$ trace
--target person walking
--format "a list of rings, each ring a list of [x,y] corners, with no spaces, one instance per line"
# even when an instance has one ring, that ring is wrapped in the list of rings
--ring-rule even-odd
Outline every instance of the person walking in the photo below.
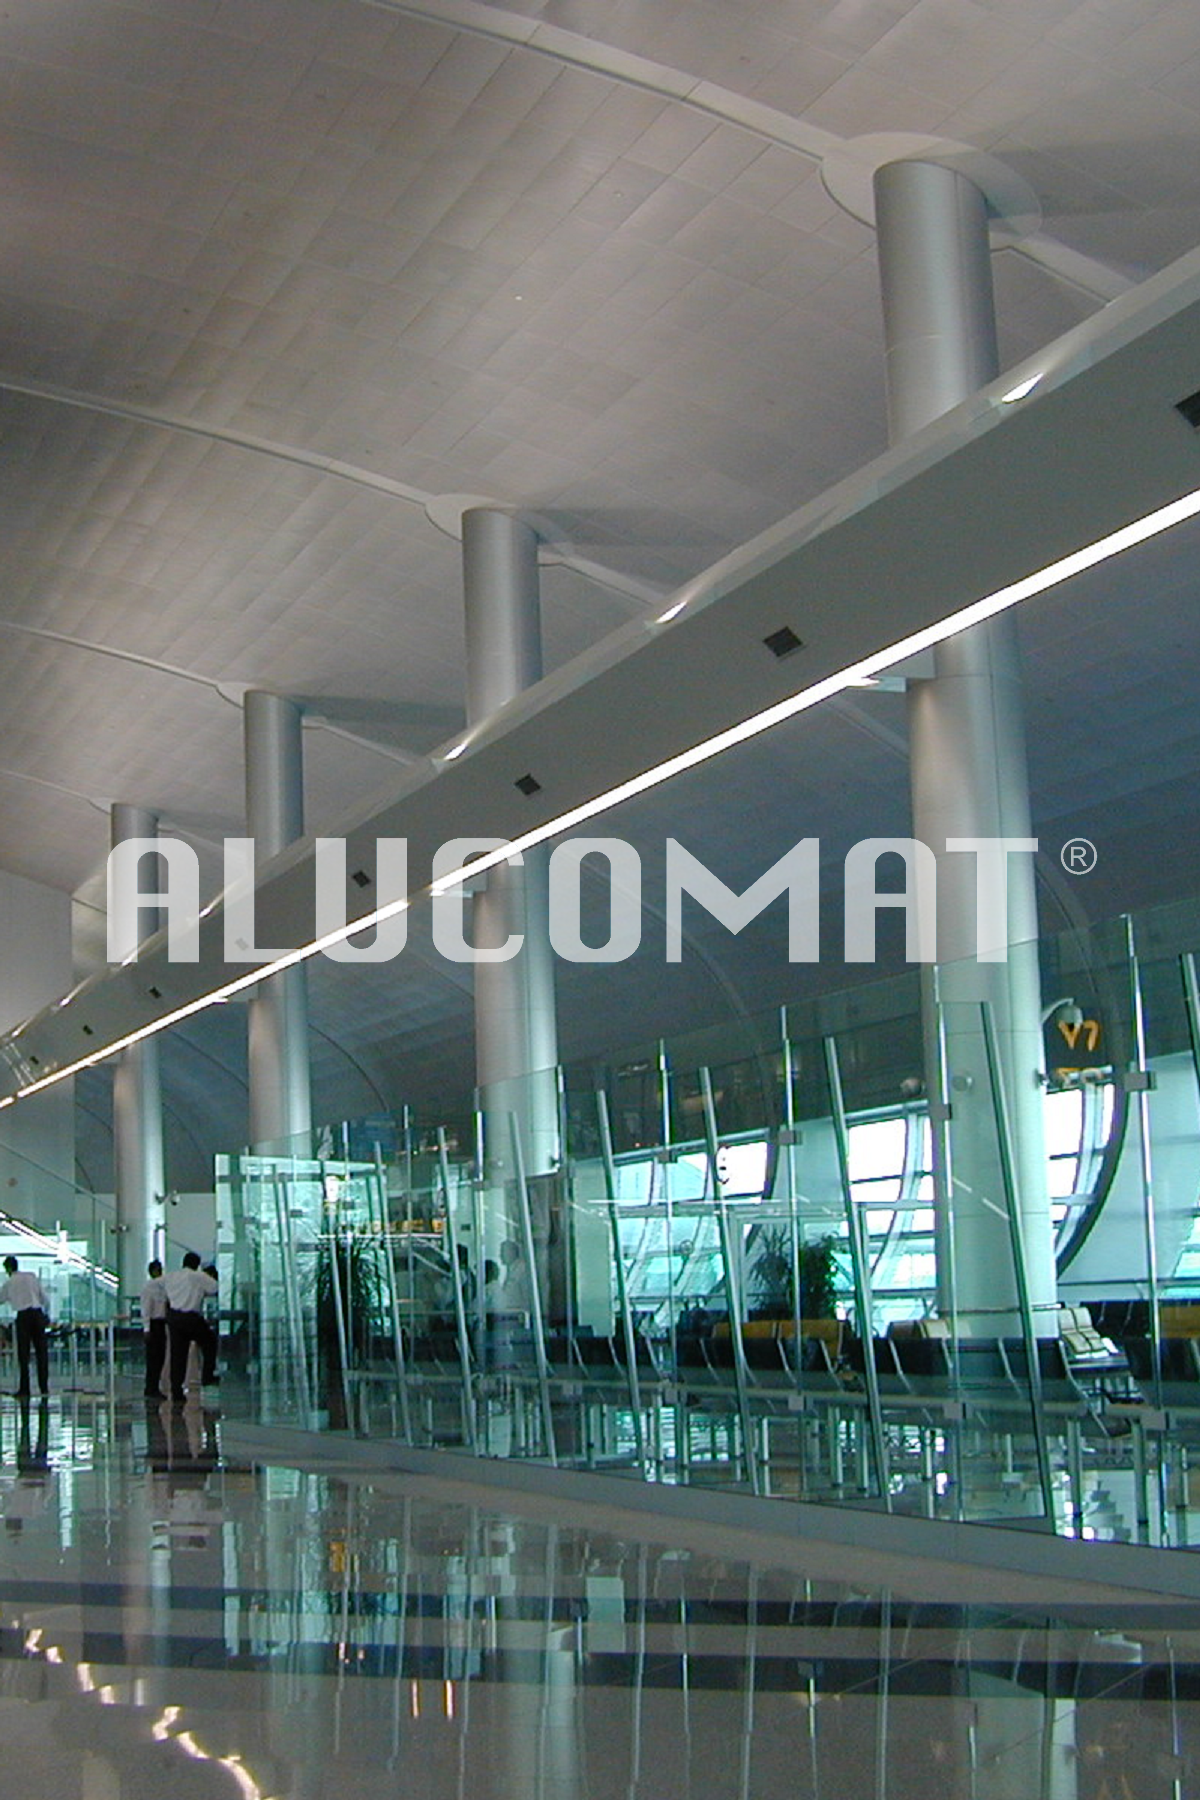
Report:
[[[144,1333],[145,1365],[144,1395],[148,1398],[161,1399],[161,1378],[167,1350],[167,1323],[168,1303],[161,1262],[155,1258],[148,1265],[148,1279],[141,1292],[140,1307]]]
[[[185,1399],[184,1384],[191,1344],[196,1343],[200,1348],[202,1360],[201,1384],[207,1386],[216,1382],[217,1333],[203,1314],[204,1300],[218,1292],[217,1279],[201,1267],[198,1253],[188,1251],[183,1258],[181,1268],[170,1272],[163,1277],[167,1303],[167,1322],[170,1350],[171,1395],[178,1403]]]
[[[39,1391],[43,1397],[48,1393],[48,1354],[47,1347],[48,1299],[39,1279],[31,1273],[19,1270],[17,1259],[11,1255],[5,1258],[4,1267],[8,1278],[0,1287],[0,1304],[8,1304],[16,1313],[16,1339],[19,1379],[17,1397],[28,1397],[30,1393],[30,1368],[31,1352],[36,1363]]]

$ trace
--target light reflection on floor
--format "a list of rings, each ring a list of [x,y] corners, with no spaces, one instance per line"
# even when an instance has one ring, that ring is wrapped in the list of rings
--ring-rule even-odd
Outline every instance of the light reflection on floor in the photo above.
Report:
[[[1182,1800],[1200,1780],[1200,1610],[1136,1606],[1054,1621],[1029,1609],[955,1605],[633,1539],[583,1525],[521,1519],[508,1498],[488,1510],[395,1478],[376,1484],[296,1469],[227,1467],[213,1413],[62,1396],[22,1413],[12,1400],[0,1405],[0,1751],[21,1799],[378,1800],[381,1795],[509,1800],[951,1800]]]

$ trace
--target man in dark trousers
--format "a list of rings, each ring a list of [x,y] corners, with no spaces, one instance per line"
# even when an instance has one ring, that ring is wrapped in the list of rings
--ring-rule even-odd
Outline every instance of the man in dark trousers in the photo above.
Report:
[[[11,1255],[5,1258],[4,1267],[8,1278],[0,1288],[0,1304],[8,1304],[16,1313],[16,1339],[19,1377],[18,1396],[30,1396],[30,1361],[32,1352],[36,1362],[39,1391],[44,1397],[48,1391],[48,1357],[46,1337],[48,1302],[44,1289],[36,1276],[19,1270],[16,1258]]]
[[[140,1309],[144,1332],[145,1356],[145,1372],[144,1393],[147,1398],[161,1398],[160,1383],[167,1350],[167,1319],[168,1305],[162,1263],[156,1259],[148,1264],[148,1279],[143,1287],[140,1298]]]
[[[214,1276],[203,1270],[197,1253],[188,1251],[183,1258],[181,1267],[163,1277],[167,1301],[167,1323],[170,1347],[171,1396],[176,1402],[185,1400],[184,1384],[190,1348],[193,1341],[199,1345],[202,1358],[202,1386],[216,1382],[217,1333],[205,1317],[202,1310],[205,1299],[218,1293],[218,1285]]]

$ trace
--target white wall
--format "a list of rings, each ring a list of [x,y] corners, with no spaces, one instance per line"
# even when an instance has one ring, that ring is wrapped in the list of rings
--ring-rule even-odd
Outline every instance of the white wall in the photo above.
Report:
[[[0,1112],[0,1208],[41,1227],[52,1227],[57,1219],[72,1229],[88,1222],[75,1203],[74,1083],[69,1079],[41,1094]],[[7,1031],[68,992],[73,984],[70,896],[0,870],[0,1031]]]

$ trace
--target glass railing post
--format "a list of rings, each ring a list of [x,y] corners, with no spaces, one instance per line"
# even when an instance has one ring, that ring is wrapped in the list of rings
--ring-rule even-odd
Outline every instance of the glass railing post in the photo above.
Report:
[[[352,1406],[352,1387],[349,1360],[349,1349],[346,1308],[340,1259],[341,1245],[339,1231],[335,1223],[327,1235],[330,1257],[331,1279],[339,1354],[340,1378],[347,1427],[357,1436]],[[349,1234],[346,1238],[347,1259],[349,1257]]]
[[[938,966],[930,965],[931,1000],[926,1027],[935,1036],[934,1055],[927,1061],[937,1080],[937,1093],[927,1093],[935,1214],[935,1257],[937,1269],[936,1304],[943,1309],[950,1326],[949,1349],[952,1382],[955,1392],[961,1394],[956,1244],[953,1199],[953,1169],[950,1124],[952,1116],[947,1055],[945,1009],[941,998]]]
[[[675,1222],[671,1151],[673,1137],[671,1102],[671,1072],[666,1040],[659,1038],[656,1049],[656,1065],[658,1077],[659,1121],[657,1158],[662,1171],[666,1240],[665,1238],[669,1357],[673,1378],[678,1374],[678,1306],[676,1290],[675,1251]]]
[[[515,1113],[509,1113],[509,1120],[516,1188],[524,1253],[529,1276],[529,1289],[544,1447],[551,1464],[557,1467],[557,1459],[549,1385],[549,1368],[545,1342],[540,1273],[536,1259],[530,1206],[519,1120]]]
[[[792,1273],[791,1288],[795,1368],[800,1368],[802,1343],[802,1300],[799,1275],[801,1264],[801,1233],[798,1203],[795,1154],[798,1131],[795,1110],[793,1050],[788,1026],[787,1007],[780,1010],[783,1096],[782,1114],[783,1126],[779,1134],[779,1143],[787,1173],[788,1225]]]
[[[1161,1411],[1163,1404],[1162,1367],[1162,1324],[1160,1312],[1157,1230],[1150,1123],[1149,1097],[1152,1079],[1147,1062],[1144,1004],[1133,916],[1127,913],[1124,917],[1126,957],[1130,991],[1133,1030],[1134,1066],[1125,1076],[1125,1086],[1135,1094],[1139,1128],[1139,1147],[1143,1200],[1143,1216],[1153,1380],[1154,1406]]]
[[[850,1177],[848,1133],[837,1046],[834,1037],[825,1037],[824,1044],[827,1080],[833,1122],[839,1174],[847,1223],[857,1319],[863,1343],[863,1360],[870,1436],[879,1491],[886,1509],[891,1510],[890,1475],[874,1352],[874,1326],[869,1261],[862,1218],[854,1199]]]
[[[761,1480],[749,1400],[749,1378],[742,1330],[746,1322],[741,1290],[740,1261],[735,1259],[728,1211],[719,1168],[719,1145],[710,1071],[703,1066],[699,1071],[703,1108],[707,1160],[723,1265],[732,1349],[736,1399],[743,1445],[743,1455],[751,1491],[756,1495],[760,1492]]]
[[[659,1141],[663,1148],[669,1148],[672,1142],[671,1101],[671,1072],[666,1039],[658,1039],[656,1061],[658,1080],[659,1112]]]
[[[630,1404],[635,1438],[635,1449],[639,1467],[645,1469],[645,1449],[639,1376],[637,1368],[636,1337],[630,1305],[620,1237],[615,1163],[606,1093],[601,1089],[596,1092],[597,1116],[605,1183],[616,1287],[624,1341]]]
[[[89,1279],[91,1294],[91,1306],[93,1319],[99,1316],[98,1301],[97,1240],[97,1212],[95,1196],[93,1194],[92,1201],[91,1238],[90,1242],[91,1256],[90,1260]],[[121,1298],[118,1292],[117,1303],[119,1307]]]
[[[462,1383],[462,1415],[468,1443],[472,1453],[478,1453],[472,1360],[461,1274],[445,1129],[439,1125],[437,1129],[438,1166],[445,1210],[447,1251],[451,1269],[456,1331]],[[478,1290],[482,1296],[483,1270],[481,1263],[478,1279]]]
[[[1038,1471],[1045,1517],[1052,1528],[1055,1524],[1053,1488],[1046,1431],[1039,1343],[1032,1316],[1008,1106],[999,1059],[992,1005],[986,1001],[980,1003],[981,1020],[996,1131],[1004,1205],[1008,1223],[1015,1285],[1028,1371]]]
[[[371,1223],[378,1231],[378,1242],[383,1262],[385,1290],[392,1332],[402,1432],[407,1443],[412,1443],[407,1361],[404,1348],[395,1267],[387,1216],[386,1185],[381,1152],[376,1144],[375,1154],[374,1181],[368,1186],[368,1204]],[[376,1220],[375,1196],[378,1200],[378,1220]]]

